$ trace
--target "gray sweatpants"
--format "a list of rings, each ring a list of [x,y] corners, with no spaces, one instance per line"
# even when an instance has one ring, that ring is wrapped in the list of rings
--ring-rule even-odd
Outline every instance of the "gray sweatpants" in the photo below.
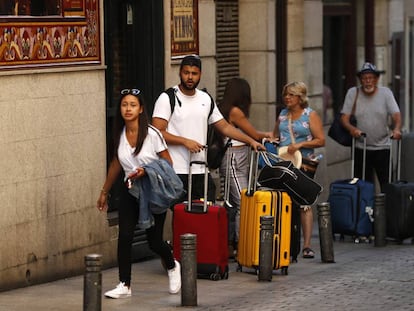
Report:
[[[220,174],[223,179],[226,174],[229,174],[229,202],[232,207],[227,207],[229,219],[229,229],[228,241],[237,244],[239,238],[241,190],[246,189],[248,184],[249,162],[250,146],[241,146],[239,147],[232,147],[228,149],[220,167]],[[230,156],[229,169],[227,167],[227,156]]]

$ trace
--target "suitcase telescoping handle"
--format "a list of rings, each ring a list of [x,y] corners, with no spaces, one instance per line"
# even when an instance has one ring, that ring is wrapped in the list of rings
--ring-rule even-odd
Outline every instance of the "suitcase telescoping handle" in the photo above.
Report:
[[[400,180],[401,168],[401,140],[396,140],[397,146],[397,174],[395,182]],[[395,140],[391,135],[391,142],[389,163],[389,183],[393,182],[392,181],[393,160],[393,141]]]
[[[231,162],[232,154],[233,154],[231,146],[232,146],[231,141],[226,151],[226,168],[224,184],[224,205],[228,207],[233,207],[230,202],[230,182],[231,166]]]
[[[255,151],[251,148],[250,155],[250,165],[249,170],[248,183],[246,195],[248,196],[252,196],[256,190],[257,186],[257,182],[258,164],[259,155],[260,153]]]
[[[195,164],[202,165],[205,167],[204,178],[204,190],[203,209],[203,213],[207,213],[207,205],[208,197],[207,199],[208,187],[208,166],[206,161],[207,157],[207,147],[204,148],[205,152],[205,161],[190,161],[189,165],[188,186],[188,211],[192,211],[192,166]],[[192,155],[193,154],[190,154],[190,159]]]
[[[366,139],[367,141],[366,135],[367,137],[366,133],[361,133],[361,137],[363,138],[363,160],[362,175],[362,179],[365,180],[366,162]],[[351,160],[351,178],[354,178],[355,176],[355,172],[354,168],[355,158],[356,138],[354,136],[352,139],[352,148],[351,155],[352,153]]]

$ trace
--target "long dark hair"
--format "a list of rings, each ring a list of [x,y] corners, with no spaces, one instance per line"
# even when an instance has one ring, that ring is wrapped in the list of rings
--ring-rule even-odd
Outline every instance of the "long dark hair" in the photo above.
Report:
[[[219,108],[224,117],[228,122],[230,112],[233,107],[237,107],[244,113],[246,117],[249,117],[249,113],[251,102],[251,91],[249,83],[245,79],[241,78],[232,78],[227,82],[224,93],[223,98],[219,106]]]
[[[123,129],[125,125],[125,122],[121,114],[120,106],[122,101],[124,97],[128,95],[132,95],[138,98],[139,103],[142,108],[142,112],[138,118],[139,125],[135,151],[134,151],[133,155],[137,155],[140,151],[142,147],[144,141],[148,133],[148,129],[149,123],[145,108],[145,100],[141,92],[136,95],[132,93],[126,93],[121,95],[114,122],[113,132],[114,148],[114,155],[118,156],[117,155],[120,139]]]

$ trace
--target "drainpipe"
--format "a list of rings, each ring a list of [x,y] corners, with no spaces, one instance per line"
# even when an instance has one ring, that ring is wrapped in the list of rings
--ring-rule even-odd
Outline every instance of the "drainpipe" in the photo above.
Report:
[[[276,38],[275,42],[276,42],[275,50],[276,56],[276,70],[275,68],[276,76],[276,117],[279,114],[281,107],[283,101],[281,93],[283,88],[287,81],[287,0],[277,0],[275,10],[275,19],[276,29],[275,34]]]
[[[375,33],[374,29],[375,13],[375,1],[373,0],[365,0],[365,61],[375,63]]]

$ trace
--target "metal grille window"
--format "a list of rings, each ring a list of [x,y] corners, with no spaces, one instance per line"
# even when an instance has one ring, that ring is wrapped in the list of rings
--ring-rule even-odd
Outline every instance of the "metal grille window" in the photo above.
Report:
[[[232,78],[239,76],[239,9],[238,0],[218,0],[216,3],[216,47],[217,69],[217,98],[219,101],[222,99],[226,83]]]

